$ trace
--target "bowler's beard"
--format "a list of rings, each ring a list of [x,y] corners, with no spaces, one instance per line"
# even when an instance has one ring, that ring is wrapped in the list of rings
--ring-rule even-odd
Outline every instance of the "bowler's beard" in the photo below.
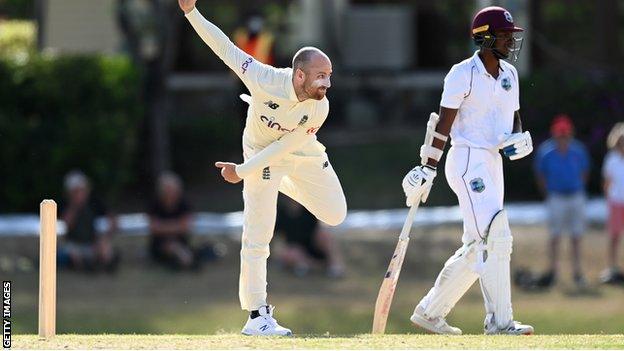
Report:
[[[306,86],[305,91],[309,98],[317,100],[322,100],[325,96],[328,88],[324,86],[317,80],[310,82],[310,84],[306,84]]]

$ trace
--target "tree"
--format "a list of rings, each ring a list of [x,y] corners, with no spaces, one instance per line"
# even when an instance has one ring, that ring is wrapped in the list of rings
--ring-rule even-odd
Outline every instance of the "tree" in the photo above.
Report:
[[[118,15],[120,27],[125,38],[126,46],[136,65],[140,68],[142,75],[142,93],[146,106],[145,115],[143,121],[143,134],[145,142],[143,146],[144,162],[144,171],[152,181],[161,173],[169,168],[171,163],[170,156],[169,133],[167,123],[167,97],[166,82],[172,68],[173,56],[177,50],[175,46],[180,14],[177,8],[177,2],[170,0],[118,0]]]

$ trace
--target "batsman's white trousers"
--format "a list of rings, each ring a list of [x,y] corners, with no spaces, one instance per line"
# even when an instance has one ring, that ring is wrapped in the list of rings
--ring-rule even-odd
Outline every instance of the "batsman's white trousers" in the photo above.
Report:
[[[502,158],[496,149],[492,150],[459,146],[454,146],[450,148],[446,161],[445,170],[447,182],[458,198],[459,204],[463,219],[463,230],[462,243],[468,244],[474,241],[478,242],[485,237],[489,224],[496,213],[503,209],[504,185]]]
[[[267,259],[269,255],[269,244],[273,235],[275,223],[278,192],[285,194],[301,204],[324,223],[334,226],[343,222],[347,212],[346,200],[339,180],[326,155],[320,156],[299,156],[291,155],[276,164],[245,178],[243,191],[244,205],[244,217],[241,254],[241,269],[239,283],[239,296],[242,309],[255,310],[267,304]]]
[[[448,259],[433,287],[419,303],[428,317],[445,317],[461,297],[480,276],[477,264],[478,252],[482,239],[486,236],[488,228],[494,216],[503,208],[504,186],[502,159],[498,151],[460,146],[452,146],[449,151],[446,160],[445,171],[446,179],[452,189],[457,196],[463,219],[463,234],[462,238],[463,246],[452,257]],[[491,313],[491,308],[486,298],[486,312]],[[495,299],[502,298],[496,295]]]

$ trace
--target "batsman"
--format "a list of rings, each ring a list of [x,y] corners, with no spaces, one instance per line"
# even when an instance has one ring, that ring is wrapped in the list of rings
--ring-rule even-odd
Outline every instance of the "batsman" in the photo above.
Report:
[[[462,334],[461,330],[448,324],[444,318],[475,281],[479,279],[485,304],[484,334],[533,334],[533,327],[513,320],[510,281],[510,260],[513,238],[503,204],[504,192],[502,159],[499,150],[512,161],[530,155],[533,149],[530,133],[522,130],[519,112],[519,83],[517,69],[504,59],[516,60],[523,40],[517,35],[524,30],[515,26],[511,14],[502,7],[486,7],[477,13],[472,22],[472,39],[479,48],[473,56],[453,66],[445,78],[439,114],[432,113],[427,124],[425,143],[420,149],[421,165],[414,168],[405,177],[402,184],[407,198],[407,205],[412,206],[415,201],[426,201],[436,174],[436,168],[450,133],[451,146],[446,159],[445,170],[446,179],[457,197],[463,218],[462,246],[446,261],[433,286],[416,307],[410,319],[417,326],[437,334]]]
[[[221,174],[227,182],[236,183],[243,181],[244,219],[242,238],[239,296],[242,309],[249,311],[249,317],[241,332],[246,335],[274,335],[287,336],[292,334],[290,330],[279,325],[273,316],[273,307],[267,304],[267,274],[266,267],[270,243],[274,230],[278,192],[285,194],[304,206],[320,220],[329,225],[338,225],[344,220],[347,210],[346,202],[340,182],[329,161],[323,145],[317,141],[316,134],[328,116],[329,104],[326,94],[331,85],[332,64],[328,56],[315,47],[304,47],[294,55],[291,68],[278,69],[261,63],[235,46],[221,30],[203,17],[195,6],[196,0],[178,0],[180,8],[184,11],[185,16],[197,33],[210,48],[245,84],[252,96],[241,95],[242,99],[249,104],[242,141],[244,163],[217,162],[215,166],[221,169]]]

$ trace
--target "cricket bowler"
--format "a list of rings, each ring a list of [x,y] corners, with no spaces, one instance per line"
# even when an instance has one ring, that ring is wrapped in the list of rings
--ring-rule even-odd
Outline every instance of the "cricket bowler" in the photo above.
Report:
[[[512,161],[530,155],[533,149],[530,133],[522,130],[519,112],[519,82],[516,68],[504,60],[510,58],[515,61],[521,47],[522,38],[517,36],[523,29],[515,26],[511,14],[502,7],[486,7],[477,13],[472,22],[472,38],[479,49],[473,56],[453,66],[445,78],[439,114],[432,113],[427,124],[425,141],[420,151],[421,163],[407,174],[402,183],[407,199],[407,205],[411,206],[417,201],[426,201],[436,174],[436,167],[442,155],[449,133],[451,138],[451,146],[446,159],[445,171],[446,179],[457,197],[463,218],[462,246],[446,262],[430,291],[417,305],[410,319],[417,326],[438,334],[462,334],[461,330],[448,324],[445,317],[474,282],[479,279],[485,304],[485,334],[533,334],[533,327],[514,321],[511,302],[510,279],[510,259],[513,239],[503,204],[504,192],[502,159],[499,150]]]
[[[328,116],[329,104],[326,94],[331,85],[332,64],[328,56],[315,47],[304,47],[294,55],[291,68],[278,69],[261,63],[235,46],[221,30],[204,18],[195,6],[196,0],[178,0],[181,9],[197,33],[210,48],[245,84],[252,96],[241,95],[242,99],[249,104],[242,141],[244,163],[217,162],[215,166],[221,169],[221,174],[226,181],[232,183],[243,181],[244,217],[242,240],[239,297],[242,309],[250,311],[250,315],[242,331],[243,335],[292,335],[291,330],[279,325],[273,317],[273,307],[267,304],[267,274],[266,267],[270,243],[274,230],[278,192],[285,194],[301,204],[319,219],[329,225],[335,226],[343,222],[347,211],[346,200],[339,180],[329,161],[323,145],[317,141],[316,134]]]

